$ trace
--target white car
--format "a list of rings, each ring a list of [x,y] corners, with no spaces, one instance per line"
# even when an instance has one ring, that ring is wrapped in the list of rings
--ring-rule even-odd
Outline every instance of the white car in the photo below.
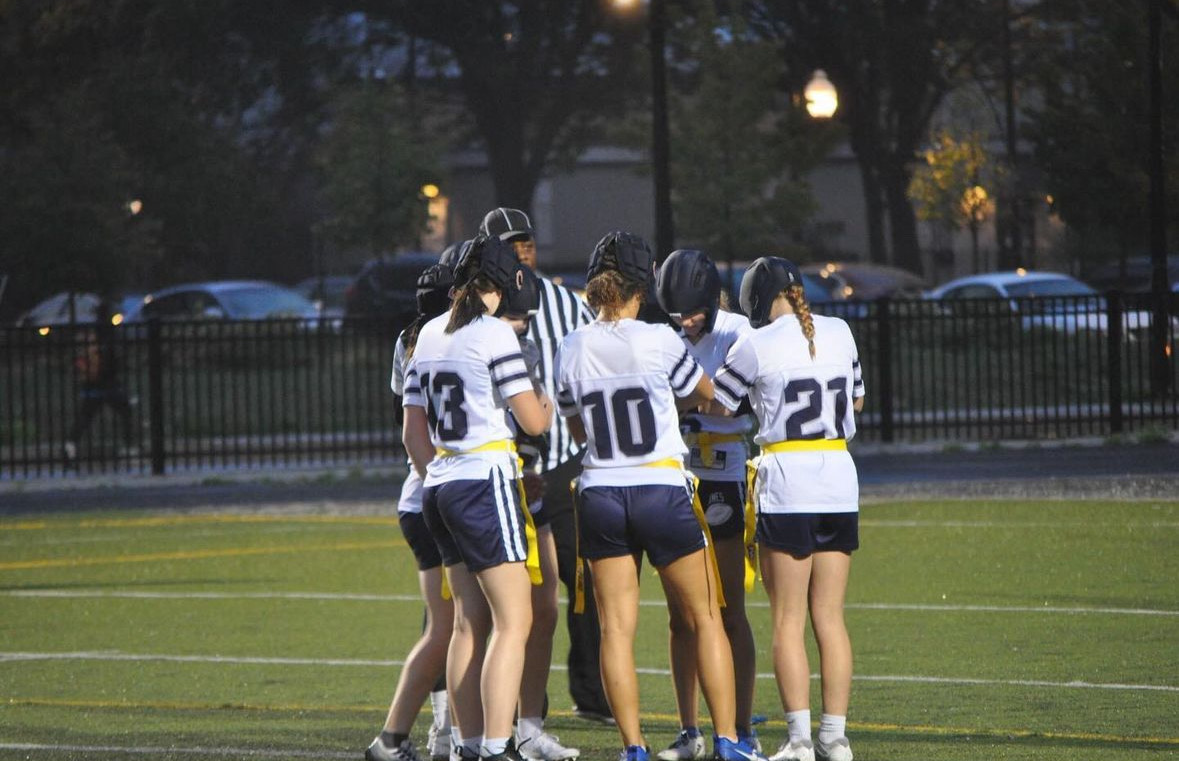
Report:
[[[1019,314],[1024,330],[1039,327],[1070,333],[1082,331],[1106,331],[1108,327],[1107,300],[1090,286],[1067,274],[1019,269],[1014,271],[985,273],[955,279],[927,292],[926,298],[946,302],[966,300],[1005,300],[1011,312]],[[1126,309],[1122,324],[1128,338],[1148,331],[1151,321],[1151,312],[1141,309]],[[985,305],[981,304],[970,314],[981,316],[987,314]]]

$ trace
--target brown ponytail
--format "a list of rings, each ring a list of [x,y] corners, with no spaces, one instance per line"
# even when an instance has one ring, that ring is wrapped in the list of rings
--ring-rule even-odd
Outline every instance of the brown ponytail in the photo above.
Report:
[[[814,340],[815,333],[812,313],[805,296],[804,287],[800,284],[795,284],[786,289],[783,293],[797,316],[804,336],[808,342],[809,351],[812,361],[816,356],[816,350]]]
[[[445,329],[445,334],[451,334],[470,323],[488,311],[481,298],[481,294],[487,293],[499,290],[491,281],[481,275],[470,281],[456,292],[451,305],[449,321]]]
[[[616,270],[605,270],[592,278],[587,285],[586,298],[590,305],[604,321],[618,321],[622,309],[636,294],[640,294],[640,306],[646,291],[645,286],[626,279]]]

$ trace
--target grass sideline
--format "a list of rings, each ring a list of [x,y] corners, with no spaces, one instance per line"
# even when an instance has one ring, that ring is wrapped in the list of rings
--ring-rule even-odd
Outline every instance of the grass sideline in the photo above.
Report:
[[[414,564],[391,517],[348,515],[171,514],[114,511],[0,518],[0,759],[132,758],[219,759],[301,757],[358,759],[383,720],[399,664],[419,630]],[[849,733],[860,761],[933,757],[941,759],[1157,759],[1179,757],[1179,552],[1179,502],[1025,501],[877,502],[862,511],[862,550],[855,554],[847,615],[857,661]],[[648,738],[654,748],[671,741],[677,727],[666,657],[666,619],[657,580],[644,570],[642,623],[636,651]],[[571,717],[562,662],[567,642],[559,631],[549,728],[589,759],[615,759],[617,733]],[[769,659],[769,613],[759,587],[748,607],[759,649],[756,709],[772,718],[760,731],[770,753],[785,732]],[[812,709],[818,718],[818,683],[814,683]]]

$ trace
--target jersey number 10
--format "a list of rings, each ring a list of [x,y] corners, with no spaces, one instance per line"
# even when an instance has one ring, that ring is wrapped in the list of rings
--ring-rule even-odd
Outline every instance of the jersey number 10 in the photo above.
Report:
[[[648,454],[654,450],[657,442],[657,436],[654,412],[646,391],[637,387],[620,388],[612,393],[607,404],[605,392],[597,391],[584,395],[579,404],[587,414],[593,434],[595,454],[599,459],[613,459],[615,441],[611,437],[611,430],[615,431],[618,450],[625,456],[633,457]]]

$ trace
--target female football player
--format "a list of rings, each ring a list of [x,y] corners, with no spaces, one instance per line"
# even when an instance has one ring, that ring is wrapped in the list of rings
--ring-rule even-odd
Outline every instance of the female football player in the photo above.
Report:
[[[454,611],[452,602],[442,596],[442,562],[437,546],[424,522],[421,505],[422,479],[412,466],[403,484],[398,504],[399,525],[419,567],[419,587],[426,606],[426,620],[422,635],[406,657],[382,732],[366,750],[366,761],[417,761],[417,752],[408,735],[428,692],[435,716],[428,738],[429,753],[433,759],[449,756],[451,734],[447,696],[444,688],[430,692],[444,672],[446,655],[452,632]],[[414,353],[419,332],[424,323],[447,311],[453,276],[449,268],[441,264],[428,267],[417,279],[418,317],[397,337],[390,386],[395,395],[404,397],[404,376],[407,363]]]
[[[851,686],[852,649],[842,613],[852,551],[858,548],[858,474],[845,444],[855,433],[854,411],[862,410],[864,391],[856,345],[847,323],[837,318],[813,315],[805,298],[800,270],[791,262],[777,257],[762,257],[746,269],[739,300],[756,332],[735,343],[715,378],[716,402],[733,413],[747,394],[760,426],[755,441],[762,447],[752,491],[757,508],[757,532],[763,577],[772,604],[774,669],[790,733],[771,761],[828,759],[851,761],[852,753],[845,733]],[[809,689],[810,673],[803,639],[808,611],[819,649],[823,714],[816,743],[811,740]]]
[[[711,383],[670,327],[635,321],[653,273],[653,259],[647,244],[638,236],[619,232],[606,235],[595,248],[589,264],[587,298],[598,318],[564,338],[557,360],[558,404],[574,436],[588,443],[579,484],[578,526],[581,555],[589,560],[600,621],[603,685],[624,746],[623,761],[646,761],[648,754],[639,723],[638,687],[632,650],[638,615],[641,552],[657,568],[668,600],[679,610],[694,637],[699,680],[713,720],[716,757],[730,761],[757,759],[759,754],[736,737],[733,665],[719,612],[716,579],[707,554],[705,534],[696,516],[682,463],[686,449],[678,431],[677,408],[694,408],[712,397]]]
[[[736,683],[737,736],[757,746],[751,723],[756,672],[754,637],[745,611],[746,545],[745,497],[746,461],[749,457],[746,435],[753,430],[750,415],[729,416],[688,411],[680,416],[681,433],[690,451],[684,463],[700,479],[697,488],[715,550],[726,605],[721,612],[733,660]],[[691,354],[711,378],[716,373],[734,342],[741,336],[754,331],[744,316],[720,309],[721,281],[715,263],[700,250],[678,250],[669,255],[658,270],[656,289],[659,305],[680,328],[680,336]],[[697,724],[697,685],[694,648],[690,627],[674,604],[670,609],[670,661],[682,731],[673,743],[657,755],[661,761],[686,761],[704,757],[705,743]]]
[[[447,657],[447,684],[462,751],[501,761],[520,759],[509,743],[521,681],[525,649],[532,623],[530,573],[528,567],[530,522],[517,495],[518,464],[505,412],[509,408],[522,431],[535,435],[548,429],[552,410],[548,399],[535,393],[513,330],[495,317],[507,290],[520,287],[515,251],[497,239],[478,237],[460,259],[455,272],[455,293],[450,311],[427,323],[421,330],[415,353],[406,371],[404,441],[415,469],[424,477],[423,514],[439,549],[455,606],[454,630]]]

